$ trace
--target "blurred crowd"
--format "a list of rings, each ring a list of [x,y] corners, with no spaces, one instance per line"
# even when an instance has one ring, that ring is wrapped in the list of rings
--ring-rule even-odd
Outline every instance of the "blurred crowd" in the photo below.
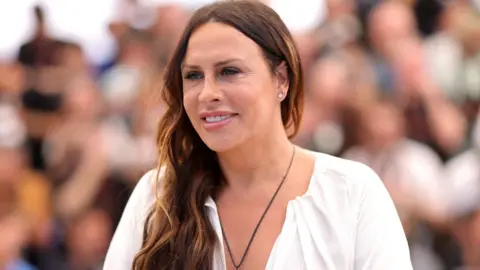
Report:
[[[331,0],[293,1],[304,8],[281,7],[276,0],[264,0],[286,18],[293,12],[306,12],[313,1],[324,7],[323,18],[301,26],[289,24],[301,54],[307,83],[303,125],[294,143],[309,149],[362,162],[373,168],[381,177],[395,202],[409,240],[415,270],[460,269],[480,269],[480,10],[479,0]],[[109,29],[117,45],[114,59],[95,66],[87,58],[81,45],[70,40],[52,37],[45,22],[48,15],[39,5],[31,13],[35,20],[35,33],[18,50],[16,60],[0,62],[0,270],[99,270],[111,237],[131,192],[141,175],[155,166],[157,155],[155,136],[157,123],[165,108],[159,94],[162,88],[162,73],[170,54],[193,10],[174,2],[146,6],[135,0],[120,0],[128,17],[110,22]],[[141,23],[148,16],[150,24]]]

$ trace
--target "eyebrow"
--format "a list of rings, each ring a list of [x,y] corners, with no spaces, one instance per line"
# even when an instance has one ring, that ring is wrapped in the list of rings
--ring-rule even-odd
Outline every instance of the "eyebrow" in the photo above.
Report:
[[[230,59],[223,60],[215,63],[214,66],[216,67],[225,65],[230,64],[234,62],[242,61],[242,59],[238,58],[228,58]],[[181,69],[187,68],[194,69],[198,69],[201,68],[197,65],[191,65],[183,63],[181,65]]]

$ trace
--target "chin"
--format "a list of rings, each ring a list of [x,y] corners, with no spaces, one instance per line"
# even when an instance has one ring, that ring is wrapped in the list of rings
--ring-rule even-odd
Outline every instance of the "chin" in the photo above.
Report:
[[[206,144],[207,147],[213,151],[218,153],[227,152],[231,150],[236,148],[240,144],[240,140],[236,136],[233,138],[229,136],[223,136],[220,138],[217,136],[201,136],[202,141]]]

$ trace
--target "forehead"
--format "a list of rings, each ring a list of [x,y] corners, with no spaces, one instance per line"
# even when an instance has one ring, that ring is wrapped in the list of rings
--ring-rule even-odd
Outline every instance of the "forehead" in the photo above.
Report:
[[[198,28],[192,35],[189,40],[185,59],[185,64],[200,64],[201,62],[218,61],[226,60],[224,58],[233,58],[243,60],[262,57],[262,52],[259,46],[252,40],[236,29],[225,24],[214,22],[216,23],[208,23]]]

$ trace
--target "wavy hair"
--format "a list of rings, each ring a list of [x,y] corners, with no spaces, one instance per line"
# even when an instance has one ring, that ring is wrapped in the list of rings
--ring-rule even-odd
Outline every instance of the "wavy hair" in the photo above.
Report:
[[[261,48],[272,73],[276,73],[277,67],[284,61],[286,65],[289,81],[289,91],[281,106],[281,115],[283,123],[291,138],[297,133],[303,111],[303,78],[299,55],[292,37],[282,20],[271,8],[258,2],[248,1],[227,1],[208,5],[196,11],[190,20],[173,54],[164,74],[165,87],[161,95],[169,107],[159,123],[157,141],[159,156],[159,166],[162,170],[161,180],[157,178],[155,187],[157,199],[145,221],[142,249],[136,255],[132,266],[133,270],[183,270],[187,269],[204,270],[212,270],[213,254],[218,238],[210,222],[204,205],[209,196],[214,198],[217,191],[223,184],[222,173],[218,163],[216,154],[204,144],[194,129],[186,114],[183,104],[183,90],[181,68],[192,33],[202,25],[212,22],[222,23],[231,26],[252,40]]]

